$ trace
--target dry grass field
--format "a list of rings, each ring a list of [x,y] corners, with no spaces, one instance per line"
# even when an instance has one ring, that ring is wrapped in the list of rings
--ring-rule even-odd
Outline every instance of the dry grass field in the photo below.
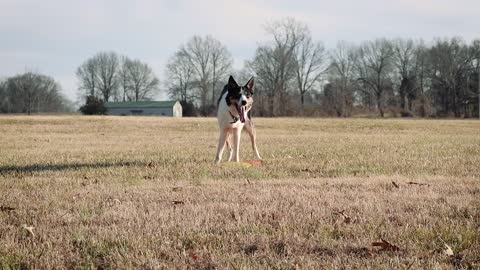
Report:
[[[260,164],[213,163],[218,133],[215,119],[180,119],[145,117],[28,116],[0,116],[0,269],[480,269],[480,121],[451,120],[311,119],[256,119],[259,150],[265,161]],[[253,155],[246,135],[242,137],[241,159],[252,159]]]

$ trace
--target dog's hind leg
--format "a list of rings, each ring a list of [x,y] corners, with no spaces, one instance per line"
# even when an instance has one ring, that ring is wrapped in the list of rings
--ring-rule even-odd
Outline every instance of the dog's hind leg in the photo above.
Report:
[[[262,160],[261,156],[259,154],[258,149],[256,143],[256,132],[254,128],[253,123],[251,120],[248,120],[245,125],[246,130],[249,135],[251,142],[253,151],[255,154],[257,159]]]
[[[227,137],[227,133],[225,130],[221,130],[220,135],[219,141],[218,143],[216,156],[215,161],[217,164],[221,162],[222,157],[226,142]]]

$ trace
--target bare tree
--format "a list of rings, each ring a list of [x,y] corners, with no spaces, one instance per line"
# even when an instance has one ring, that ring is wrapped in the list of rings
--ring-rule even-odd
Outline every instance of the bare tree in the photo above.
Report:
[[[226,78],[229,72],[231,72],[232,66],[233,61],[231,55],[228,51],[226,47],[219,42],[219,41],[207,36],[207,40],[211,41],[211,56],[212,80],[211,78],[212,87],[211,104],[215,104],[218,97],[224,84],[218,85],[219,81],[219,78]]]
[[[475,39],[468,47],[468,53],[470,61],[466,70],[467,73],[466,78],[465,90],[463,93],[464,117],[471,117],[475,115],[480,116],[480,39]]]
[[[194,70],[188,59],[180,52],[178,52],[170,58],[166,68],[165,74],[167,79],[165,81],[166,86],[168,90],[168,93],[171,98],[177,99],[185,103],[193,103],[195,96],[193,92],[194,86],[193,87],[194,74]]]
[[[291,89],[291,85],[296,76],[295,51],[301,42],[303,42],[308,34],[308,28],[303,24],[291,18],[287,18],[269,24],[266,29],[269,34],[273,37],[273,41],[270,42],[257,48],[253,61],[248,63],[249,68],[257,75],[257,92],[266,95],[268,102],[268,116],[275,116],[275,104],[277,100],[283,106],[279,106],[281,115],[286,113],[285,105],[288,98],[288,90]]]
[[[324,87],[322,92],[321,101],[322,110],[331,116],[335,116],[340,117],[345,115],[344,100],[344,94],[341,87],[339,80],[335,79],[333,81],[329,81]]]
[[[435,98],[434,102],[441,112],[447,115],[452,112],[455,117],[460,117],[464,111],[465,97],[464,92],[468,70],[471,69],[471,63],[475,60],[475,56],[462,39],[454,38],[449,40],[437,40],[435,44],[429,51],[429,58],[431,66],[430,74],[432,82],[433,94]]]
[[[378,40],[365,42],[359,49],[359,60],[356,67],[359,77],[359,81],[368,89],[372,91],[376,99],[377,104],[377,108],[381,117],[384,117],[384,105],[385,93],[391,81],[391,73],[393,66],[393,61],[394,51],[391,42],[384,39],[376,39]]]
[[[62,97],[60,94],[61,89],[59,84],[55,82],[52,78],[45,76],[40,75],[37,79],[37,86],[39,89],[38,101],[36,105],[36,110],[39,112],[53,112],[59,110],[58,105],[62,103]]]
[[[338,42],[336,47],[330,54],[330,59],[331,65],[329,69],[329,78],[328,80],[331,84],[332,90],[338,92],[338,97],[336,107],[337,114],[340,116],[351,116],[354,98],[354,92],[357,85],[355,69],[355,66],[357,62],[358,55],[355,46],[346,42]]]
[[[9,87],[11,92],[14,93],[15,98],[19,103],[23,105],[22,112],[26,112],[29,116],[30,115],[38,98],[40,94],[39,87],[40,89],[39,82],[36,78],[35,74],[29,72],[22,75],[14,77],[9,80]]]
[[[429,111],[427,108],[429,108],[429,103],[428,97],[426,93],[431,85],[431,81],[429,76],[430,72],[430,66],[428,52],[428,48],[421,41],[416,47],[415,51],[415,55],[413,58],[415,62],[414,67],[414,71],[416,78],[416,85],[417,99],[420,98],[420,105],[419,112],[420,116],[424,117],[431,113]]]
[[[81,65],[81,66],[77,68],[76,75],[79,81],[79,90],[86,90],[85,96],[96,96],[96,91],[98,87],[96,83],[98,74],[98,66],[96,58],[90,58]]]
[[[396,68],[400,80],[399,89],[400,102],[400,106],[403,111],[412,111],[412,102],[416,97],[416,76],[414,68],[415,68],[415,61],[414,57],[416,56],[415,52],[416,46],[412,40],[397,39],[393,41],[393,45],[394,53],[393,63]]]
[[[0,79],[0,113],[4,113],[8,112],[8,97],[6,89],[6,82],[2,79]]]
[[[100,97],[106,102],[110,100],[121,101],[133,100],[138,101],[151,98],[159,88],[159,81],[150,67],[139,60],[132,60],[125,56],[120,56],[114,52],[100,52],[83,63],[77,70],[76,74],[79,81],[79,90],[82,92],[87,89],[86,95]]]
[[[319,82],[325,74],[328,68],[327,55],[322,42],[314,42],[311,37],[309,31],[305,31],[305,36],[301,42],[296,47],[294,57],[295,57],[294,62],[296,77],[297,88],[299,92],[301,105],[302,115],[304,112],[305,98],[305,94],[311,91]]]
[[[209,84],[209,80],[210,74],[209,65],[211,58],[209,43],[205,42],[203,38],[199,36],[194,36],[186,45],[181,47],[180,51],[183,56],[188,60],[194,71],[195,81],[197,91],[200,98],[200,107],[202,112],[206,114],[208,98]]]
[[[131,89],[134,99],[134,101],[138,101],[147,99],[151,98],[153,94],[157,92],[159,88],[159,81],[150,67],[146,64],[138,60],[131,60],[127,59],[124,63],[127,73],[129,89]]]
[[[129,72],[127,66],[127,62],[132,60],[125,56],[122,56],[120,62],[121,60],[121,65],[118,74],[119,83],[119,87],[121,87],[122,93],[122,101],[125,102],[128,100],[130,101],[132,99],[130,98],[131,92],[131,86]]]
[[[95,56],[98,67],[98,87],[103,95],[105,102],[108,102],[111,96],[116,94],[118,88],[119,82],[117,77],[118,75],[118,71],[120,66],[119,57],[116,53],[112,52],[101,52]]]
[[[475,60],[474,69],[477,74],[477,95],[478,99],[477,108],[478,117],[480,120],[480,39],[477,39],[472,42],[472,49]]]
[[[59,84],[55,82],[52,78],[44,75],[29,72],[27,73],[8,78],[4,87],[3,93],[8,101],[8,107],[0,110],[9,113],[25,113],[30,114],[34,112],[52,112],[65,110],[67,104],[65,99],[60,92],[61,90]]]
[[[202,114],[206,115],[212,112],[216,102],[215,101],[219,92],[218,78],[226,76],[230,72],[233,60],[227,49],[217,40],[210,36],[203,37],[197,36],[193,36],[186,44],[181,46],[179,50],[176,54],[175,59],[184,62],[180,65],[173,65],[169,68],[177,68],[187,63],[190,65],[187,69],[183,68],[191,78],[192,86],[195,90]]]
[[[251,62],[248,62],[249,69],[256,75],[256,94],[259,98],[258,103],[261,104],[260,109],[264,109],[262,97],[265,96],[267,104],[266,105],[267,108],[265,113],[261,111],[262,115],[274,116],[275,114],[274,108],[276,91],[281,85],[278,67],[278,63],[274,57],[274,49],[270,47],[266,46],[262,46],[257,48],[254,58]]]
[[[77,70],[76,74],[79,81],[79,90],[87,90],[89,95],[101,95],[105,101],[109,101],[112,96],[117,95],[117,91],[119,84],[118,75],[120,64],[119,56],[113,52],[100,52],[82,64]]]

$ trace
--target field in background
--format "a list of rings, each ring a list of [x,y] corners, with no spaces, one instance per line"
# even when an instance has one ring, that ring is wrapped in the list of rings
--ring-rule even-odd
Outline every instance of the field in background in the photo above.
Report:
[[[420,269],[480,268],[480,121],[453,120],[311,119],[293,118],[255,119],[260,153],[265,160],[259,167],[232,163],[213,164],[218,133],[215,118],[189,118],[52,116],[0,116],[0,268],[128,268],[257,269],[261,268],[290,269],[353,268]],[[254,158],[245,133],[242,139],[241,160]],[[382,240],[389,242],[379,247],[371,244]]]

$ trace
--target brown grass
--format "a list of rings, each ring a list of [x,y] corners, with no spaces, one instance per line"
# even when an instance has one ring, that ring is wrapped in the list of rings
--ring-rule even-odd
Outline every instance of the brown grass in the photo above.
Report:
[[[260,152],[265,159],[260,167],[225,163],[217,167],[213,163],[217,135],[215,119],[183,119],[136,117],[25,116],[1,116],[0,124],[0,269],[51,268],[78,269],[172,269],[333,269],[377,268],[384,269],[478,269],[480,265],[480,121],[327,119],[256,119]],[[371,244],[382,239],[400,248],[382,251]],[[244,135],[241,159],[250,159],[254,156]],[[452,248],[454,256],[445,255],[446,244]],[[24,228],[31,226],[33,234]],[[407,184],[411,182],[429,185]]]

